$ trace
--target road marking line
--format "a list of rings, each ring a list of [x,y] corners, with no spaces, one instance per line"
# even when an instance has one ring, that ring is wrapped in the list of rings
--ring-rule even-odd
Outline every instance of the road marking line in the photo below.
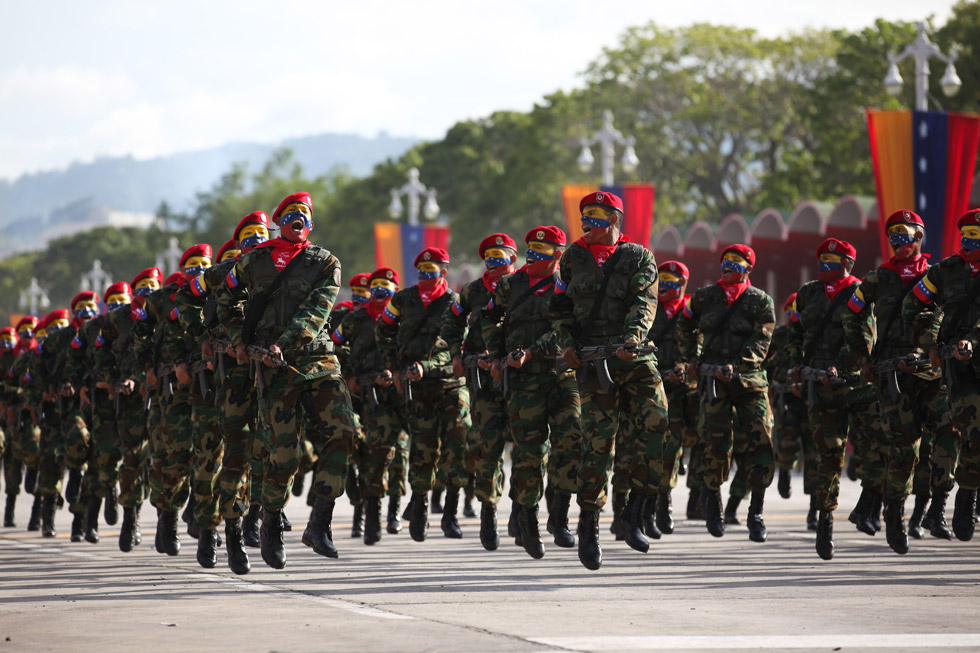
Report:
[[[913,634],[834,634],[812,635],[672,636],[593,636],[571,637],[564,636],[527,638],[531,642],[578,651],[697,649],[799,649],[848,647],[853,648],[919,648],[980,647],[980,633],[939,633],[929,634],[917,633]]]

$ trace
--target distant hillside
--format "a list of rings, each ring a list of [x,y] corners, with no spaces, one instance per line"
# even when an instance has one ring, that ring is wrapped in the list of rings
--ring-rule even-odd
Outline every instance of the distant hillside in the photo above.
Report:
[[[277,144],[233,143],[207,150],[181,153],[147,160],[135,160],[131,157],[103,158],[84,164],[74,164],[63,170],[24,175],[14,181],[0,180],[0,228],[15,227],[4,231],[8,234],[21,231],[16,226],[32,223],[48,225],[54,212],[79,202],[111,208],[118,211],[142,213],[153,212],[164,199],[177,211],[184,209],[197,191],[206,189],[235,162],[247,162],[254,171],[267,160],[272,150],[284,146],[292,148],[296,159],[310,175],[324,174],[336,166],[345,166],[353,175],[364,176],[371,172],[375,164],[389,157],[396,157],[418,142],[418,139],[392,137],[382,133],[373,139],[344,134],[325,134],[287,140]],[[8,243],[6,249],[19,249],[15,243]]]

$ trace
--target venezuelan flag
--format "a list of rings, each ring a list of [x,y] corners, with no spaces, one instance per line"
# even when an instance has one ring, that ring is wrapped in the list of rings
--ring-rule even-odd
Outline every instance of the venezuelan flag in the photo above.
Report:
[[[408,280],[414,279],[414,275],[406,275],[406,270],[411,268],[415,259],[422,250],[431,247],[437,247],[449,250],[449,225],[425,225],[413,226],[396,222],[379,222],[374,225],[376,267],[389,266],[399,273],[400,278],[405,285],[411,285]]]
[[[654,216],[655,188],[653,184],[618,184],[610,186],[582,185],[567,185],[563,187],[562,196],[566,219],[566,231],[571,243],[582,237],[580,203],[582,197],[597,191],[609,192],[623,199],[625,212],[622,232],[628,236],[631,241],[649,248]]]
[[[960,216],[967,210],[980,132],[980,115],[934,112],[886,111],[868,108],[866,111],[879,210],[879,225],[882,256],[886,259],[893,255],[885,232],[885,219],[895,211],[910,208],[922,217],[927,232],[922,250],[937,259],[948,256],[959,249],[959,234],[955,225]]]

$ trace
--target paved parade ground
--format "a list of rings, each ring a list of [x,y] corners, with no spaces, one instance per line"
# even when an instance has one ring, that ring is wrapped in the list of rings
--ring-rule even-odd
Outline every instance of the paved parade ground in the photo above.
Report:
[[[535,562],[505,537],[498,552],[484,552],[478,540],[478,519],[463,519],[464,540],[443,539],[436,516],[431,516],[430,539],[423,544],[411,542],[407,529],[370,547],[348,537],[352,509],[344,497],[339,501],[334,530],[341,557],[335,561],[316,556],[299,542],[308,509],[295,497],[287,509],[295,531],[286,534],[287,568],[278,572],[263,565],[257,549],[249,549],[254,571],[240,578],[228,571],[222,549],[217,569],[205,570],[196,565],[194,541],[182,533],[182,553],[172,559],[152,551],[154,510],[143,511],[143,544],[129,555],[117,551],[118,527],[101,526],[102,543],[69,543],[70,515],[62,509],[57,516],[58,537],[50,541],[25,531],[30,498],[20,495],[16,529],[0,529],[0,652],[17,651],[550,651],[784,649],[803,650],[913,649],[976,650],[980,647],[980,539],[968,543],[913,539],[911,552],[903,558],[891,552],[882,533],[873,538],[858,533],[845,519],[860,489],[845,479],[836,524],[837,558],[825,563],[815,555],[813,534],[805,529],[806,500],[796,475],[793,498],[784,501],[771,489],[766,508],[769,542],[750,543],[744,526],[731,527],[721,541],[709,536],[702,523],[683,520],[687,489],[675,491],[676,532],[652,544],[649,554],[637,554],[608,534],[609,508],[602,515],[603,568],[591,573],[579,564],[575,550],[558,549],[546,538],[546,558]],[[500,524],[505,527],[509,504],[505,501]]]

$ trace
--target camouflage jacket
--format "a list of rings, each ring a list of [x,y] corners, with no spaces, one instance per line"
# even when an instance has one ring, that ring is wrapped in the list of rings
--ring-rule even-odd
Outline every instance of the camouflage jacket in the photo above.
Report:
[[[210,334],[219,337],[225,334],[224,329],[217,320],[217,294],[236,261],[229,260],[208,268],[200,275],[178,290],[175,301],[179,322],[191,344],[198,347]]]
[[[448,344],[439,337],[445,311],[450,310],[457,297],[456,293],[450,289],[427,306],[423,304],[418,285],[397,291],[376,324],[375,337],[387,369],[398,371],[415,362],[420,363],[424,374],[432,378],[451,380],[456,378],[452,371],[450,350]]]
[[[133,334],[135,322],[131,304],[111,311],[106,315],[100,333],[101,337],[96,347],[95,356],[95,370],[99,380],[112,383],[128,379],[139,381],[142,377],[142,368],[138,365]]]
[[[797,293],[796,308],[800,318],[789,322],[786,346],[789,367],[806,365],[823,369],[833,365],[841,376],[855,376],[861,371],[858,358],[851,350],[845,337],[843,325],[844,317],[850,312],[847,303],[859,282],[841,289],[833,301],[828,299],[823,282],[816,280],[806,283]],[[833,304],[834,308],[832,316],[827,314]]]
[[[344,377],[354,377],[366,374],[374,374],[382,372],[386,367],[375,337],[376,323],[365,308],[360,307],[346,313],[339,325],[333,332],[332,337],[338,348],[338,355],[344,357],[348,362],[344,369]]]
[[[96,377],[95,359],[98,343],[101,338],[101,330],[106,318],[106,314],[101,314],[84,323],[77,330],[71,342],[65,367],[65,372],[67,379],[77,389],[87,385],[93,385],[100,380]]]
[[[440,336],[448,345],[452,356],[460,355],[464,351],[468,354],[479,354],[486,350],[481,324],[482,318],[492,295],[481,277],[465,285],[448,311],[444,314]]]
[[[788,325],[781,325],[774,328],[769,349],[763,364],[769,384],[784,383],[788,381],[789,362],[786,348]]]
[[[550,286],[545,286],[538,293],[528,294],[532,286],[527,272],[519,271],[499,279],[492,298],[492,304],[483,312],[481,321],[482,337],[492,357],[499,358],[519,348],[527,350],[530,355],[530,362],[525,364],[531,371],[554,372],[554,358],[561,353],[551,321],[551,304],[555,291],[556,277]],[[523,297],[519,304],[514,303]]]
[[[177,284],[168,284],[147,296],[143,306],[133,310],[133,315],[138,318],[133,327],[136,360],[145,370],[163,363],[162,350],[164,327],[175,305],[174,298],[179,287]]]

